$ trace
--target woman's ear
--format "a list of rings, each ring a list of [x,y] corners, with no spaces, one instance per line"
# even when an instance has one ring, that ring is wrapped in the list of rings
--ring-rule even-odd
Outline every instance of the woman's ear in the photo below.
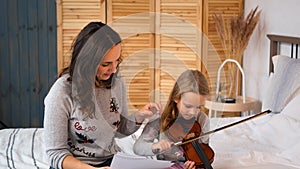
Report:
[[[175,100],[174,98],[174,102],[177,103],[180,101],[176,99]]]

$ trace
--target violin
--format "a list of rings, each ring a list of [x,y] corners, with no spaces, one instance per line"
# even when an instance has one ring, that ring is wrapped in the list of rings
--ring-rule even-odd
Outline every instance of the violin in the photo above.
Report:
[[[199,143],[198,140],[202,137],[225,129],[236,125],[247,121],[272,112],[271,110],[267,110],[262,112],[261,112],[247,118],[241,120],[210,131],[201,134],[201,128],[200,124],[196,121],[192,121],[181,119],[174,122],[166,132],[166,136],[172,141],[175,142],[174,146],[182,146],[185,152],[186,159],[190,160],[195,162],[197,168],[203,168],[203,166],[206,168],[212,168],[211,166],[207,166],[207,163],[212,163],[214,159],[214,152],[209,145],[203,143]],[[199,145],[202,149],[200,152],[199,149]],[[201,158],[199,158],[204,156],[206,158],[202,159]],[[202,161],[206,159],[205,163]],[[205,153],[204,155],[201,153]]]
[[[201,134],[201,127],[199,123],[193,119],[193,121],[188,120],[184,120],[183,118],[181,119],[177,119],[170,127],[166,132],[166,136],[172,141],[176,143],[177,142],[181,142],[181,144],[180,144],[184,151],[184,155],[187,160],[194,161],[196,166],[196,168],[212,168],[210,165],[213,162],[214,158],[214,152],[211,147],[207,144],[201,143],[199,143],[199,139],[192,141],[188,141],[195,138],[198,138]],[[207,167],[207,163],[209,163],[209,167]],[[188,142],[189,143],[184,143],[184,142]]]

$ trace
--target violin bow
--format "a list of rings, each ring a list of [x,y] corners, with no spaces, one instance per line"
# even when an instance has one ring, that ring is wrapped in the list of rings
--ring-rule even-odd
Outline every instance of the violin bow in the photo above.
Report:
[[[235,122],[232,123],[216,129],[206,132],[197,137],[183,142],[181,141],[175,143],[172,145],[178,146],[192,142],[197,140],[204,136],[220,131],[233,126],[244,122],[249,120],[266,114],[271,113],[271,110],[266,110],[266,111],[259,113],[247,118],[243,119],[239,121]]]

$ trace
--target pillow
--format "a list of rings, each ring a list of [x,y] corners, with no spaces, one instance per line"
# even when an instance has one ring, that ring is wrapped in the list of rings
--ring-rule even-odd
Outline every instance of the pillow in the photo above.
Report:
[[[294,119],[300,121],[300,94],[299,94],[294,98],[292,99],[282,111],[281,114],[285,114],[284,115]]]
[[[277,113],[282,111],[283,109],[294,96],[300,91],[300,59],[294,59],[287,56],[279,55],[277,55],[272,58],[273,62],[275,62],[274,67],[274,73],[271,78],[267,87],[264,99],[263,101],[262,110],[266,110],[269,109]]]

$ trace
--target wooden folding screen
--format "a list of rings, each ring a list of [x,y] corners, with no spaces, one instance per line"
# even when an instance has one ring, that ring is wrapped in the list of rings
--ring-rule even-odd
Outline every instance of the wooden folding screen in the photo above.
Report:
[[[212,17],[213,13],[223,13],[228,17],[237,14],[243,10],[243,0],[237,0],[226,1],[212,0],[140,0],[136,1],[128,0],[58,0],[58,36],[59,68],[65,66],[70,61],[69,52],[72,41],[81,28],[89,22],[93,20],[100,20],[109,24],[120,33],[123,39],[123,46],[122,53],[126,57],[120,68],[120,73],[126,78],[128,93],[128,100],[130,111],[133,111],[150,101],[160,102],[164,105],[168,97],[170,90],[179,74],[188,68],[201,70],[208,78],[212,92],[214,92],[216,83],[217,70],[221,62],[224,58],[221,45],[216,32]]]

